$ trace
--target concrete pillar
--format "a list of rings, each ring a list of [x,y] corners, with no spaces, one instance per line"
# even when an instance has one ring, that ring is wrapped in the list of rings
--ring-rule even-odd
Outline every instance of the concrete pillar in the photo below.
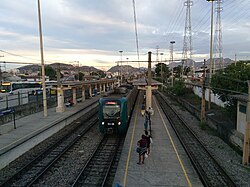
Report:
[[[64,94],[62,88],[60,87],[61,88],[57,88],[57,104],[58,104],[56,108],[56,112],[60,113],[58,112],[64,112],[65,111],[64,100]]]
[[[76,95],[76,88],[74,88],[76,87],[72,88],[73,94],[73,103],[76,104],[77,104]]]
[[[86,101],[85,100],[85,88],[86,87],[82,86],[82,102]]]
[[[103,87],[103,92],[106,92],[106,84],[104,82]]]
[[[98,86],[99,85],[95,84],[95,91],[97,92],[98,90]],[[96,93],[96,94],[97,94],[97,93]]]
[[[150,109],[149,108],[152,110],[152,114],[153,114],[152,101],[152,89],[151,84],[152,80],[150,79],[152,79],[151,72],[151,54],[153,53],[149,52],[148,53],[148,82],[147,80],[148,85],[146,87],[146,109]]]
[[[90,84],[89,86],[89,94],[91,98],[92,96],[92,88]]]
[[[152,110],[152,91],[151,84],[150,86],[146,86],[146,109],[149,109],[149,106]]]
[[[99,84],[100,94],[102,93],[102,84],[101,83]]]

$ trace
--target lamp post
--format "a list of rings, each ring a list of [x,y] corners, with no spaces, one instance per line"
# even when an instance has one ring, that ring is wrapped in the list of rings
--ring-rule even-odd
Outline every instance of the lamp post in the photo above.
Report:
[[[171,46],[169,47],[171,47],[170,54],[171,52],[170,57],[171,58],[170,61],[171,59],[172,72],[171,71],[172,77],[171,82],[171,86],[173,86],[173,81],[174,83],[173,79],[173,75],[174,77],[173,72],[174,74],[173,70],[174,66],[173,68],[173,44],[176,42],[174,41],[170,41]]]
[[[119,51],[121,55],[121,67],[120,72],[121,80],[120,78],[121,83],[119,84],[122,84],[122,55],[123,51],[121,50]]]
[[[45,78],[45,69],[44,64],[43,47],[42,30],[41,20],[40,5],[40,0],[38,0],[38,12],[39,24],[39,28],[40,42],[40,46],[41,58],[42,74],[42,81],[43,97],[43,105],[44,113],[44,117],[47,117],[47,104],[46,95]]]
[[[75,61],[73,62],[77,63],[78,67],[77,69],[78,79],[77,77],[78,81],[80,81],[80,76],[79,78],[80,69],[79,71],[80,67],[80,62],[79,61]]]
[[[162,59],[163,53],[160,53],[161,57],[161,81],[163,85],[163,66]]]
[[[127,77],[129,75],[128,68],[128,62],[129,58],[126,58],[127,62]]]
[[[212,2],[211,13],[211,25],[210,40],[210,66],[209,70],[210,68],[209,75],[209,96],[208,109],[211,109],[211,82],[213,71],[212,69],[213,65],[213,58],[212,53],[213,47],[212,49],[213,41],[213,8],[214,10],[213,6],[213,2],[216,0],[207,0],[208,2]]]

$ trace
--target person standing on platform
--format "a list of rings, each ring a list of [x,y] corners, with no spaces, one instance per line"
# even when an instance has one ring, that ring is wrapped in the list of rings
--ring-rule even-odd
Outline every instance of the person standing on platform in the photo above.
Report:
[[[145,103],[143,102],[141,106],[141,115],[144,116],[145,112]]]
[[[148,131],[145,131],[145,138],[147,142],[147,155],[150,155],[150,146],[152,142],[152,137],[153,136],[149,135]]]
[[[137,143],[137,152],[139,155],[139,162],[136,164],[142,165],[140,164],[144,164],[145,156],[145,155],[147,151],[147,142],[145,138],[146,138],[145,135],[142,135],[141,138]]]
[[[148,111],[149,110],[146,110],[145,115],[144,128],[145,131],[149,130],[148,129],[148,125],[150,117],[150,115]]]

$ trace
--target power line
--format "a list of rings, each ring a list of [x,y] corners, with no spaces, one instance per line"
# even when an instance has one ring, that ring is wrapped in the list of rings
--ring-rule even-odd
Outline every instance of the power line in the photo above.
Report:
[[[14,56],[15,56],[27,59],[36,61],[40,61],[41,60],[30,58],[31,57],[27,57],[20,55],[16,54],[3,50],[0,49],[1,52]]]
[[[137,51],[138,61],[139,68],[140,68],[139,55],[139,48],[138,39],[137,26],[136,15],[135,0],[133,0],[133,4],[134,18],[135,28],[136,42]]]

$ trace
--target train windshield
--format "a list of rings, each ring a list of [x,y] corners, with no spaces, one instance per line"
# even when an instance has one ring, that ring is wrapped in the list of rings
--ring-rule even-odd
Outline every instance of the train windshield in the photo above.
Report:
[[[120,109],[121,111],[120,107],[121,108],[119,103],[116,101],[108,101],[104,103],[103,108],[103,117],[104,119],[119,118],[120,116]]]

